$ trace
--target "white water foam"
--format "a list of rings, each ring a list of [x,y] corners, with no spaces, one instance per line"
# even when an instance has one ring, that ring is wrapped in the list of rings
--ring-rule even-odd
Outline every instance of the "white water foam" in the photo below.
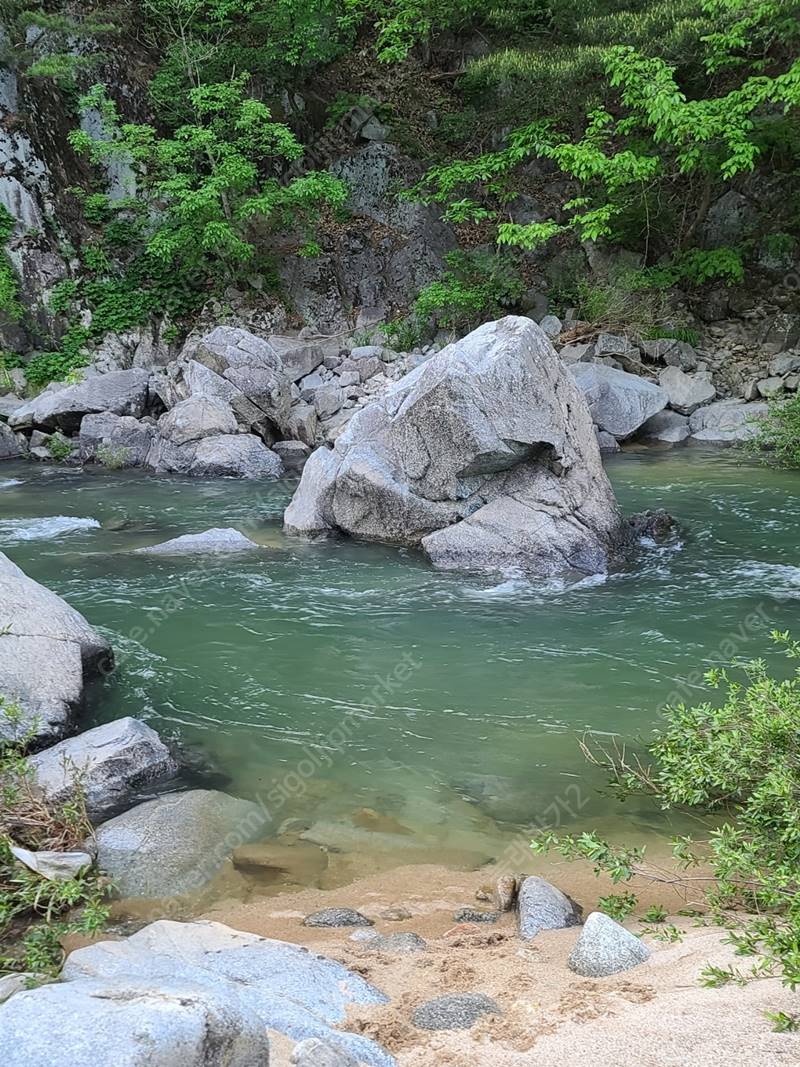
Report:
[[[8,479],[0,479],[0,489],[11,488],[11,487],[23,484],[22,479],[17,479],[12,478]]]
[[[92,528],[99,528],[100,524],[96,519],[65,516],[48,516],[48,517],[17,519],[0,521],[0,543],[19,542],[48,539],[62,535]]]

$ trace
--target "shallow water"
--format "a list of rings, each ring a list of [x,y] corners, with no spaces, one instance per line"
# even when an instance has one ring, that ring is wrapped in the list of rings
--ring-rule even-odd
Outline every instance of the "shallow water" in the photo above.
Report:
[[[119,669],[94,696],[88,725],[130,713],[205,753],[230,792],[263,800],[274,833],[287,817],[314,824],[315,838],[345,850],[396,849],[399,862],[420,846],[438,860],[462,851],[489,857],[537,825],[598,823],[620,836],[641,838],[660,830],[659,818],[639,804],[621,808],[597,790],[601,778],[585,764],[575,739],[587,730],[629,739],[646,733],[666,698],[699,699],[702,669],[731,657],[769,654],[769,629],[800,629],[800,476],[752,465],[732,451],[634,452],[610,459],[608,470],[625,510],[664,506],[681,521],[680,540],[664,548],[649,547],[621,574],[568,587],[436,573],[415,553],[342,541],[311,545],[283,538],[280,519],[293,485],[158,478],[131,472],[90,472],[4,463],[0,480],[0,546],[32,576],[62,594],[111,639],[118,653]],[[131,549],[213,526],[235,526],[263,545],[261,552],[221,560],[136,556]]]

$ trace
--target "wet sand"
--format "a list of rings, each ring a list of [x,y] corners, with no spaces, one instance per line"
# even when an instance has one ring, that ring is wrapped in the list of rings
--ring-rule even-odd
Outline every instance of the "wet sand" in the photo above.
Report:
[[[782,988],[777,980],[764,980],[742,988],[704,989],[697,980],[705,963],[727,964],[734,959],[718,931],[693,927],[688,919],[673,920],[685,935],[680,943],[668,944],[644,935],[654,954],[648,962],[626,973],[599,980],[580,978],[567,969],[566,960],[579,933],[574,929],[540,934],[531,944],[518,939],[513,914],[503,915],[496,924],[454,924],[452,910],[465,905],[491,908],[475,898],[497,871],[461,872],[433,866],[412,866],[381,872],[329,891],[311,887],[246,902],[220,900],[203,916],[246,931],[298,943],[338,960],[376,984],[392,998],[389,1006],[354,1010],[347,1026],[378,1040],[395,1055],[401,1067],[549,1067],[693,1067],[779,1067],[800,1062],[800,1034],[774,1034],[764,1011],[798,1012],[800,996]],[[379,933],[415,931],[429,942],[426,952],[400,956],[375,953],[366,942],[351,941],[351,930],[304,928],[302,918],[313,910],[334,905],[353,907],[372,918]],[[462,992],[481,992],[495,999],[504,1014],[485,1018],[468,1031],[429,1033],[412,1026],[413,1009],[436,995]],[[546,874],[590,911],[607,886],[575,865],[550,865]],[[272,1067],[288,1067],[293,1042],[274,1034]],[[662,888],[642,895],[643,906],[657,901],[676,909],[675,893]],[[392,913],[404,908],[411,916],[398,921]],[[638,932],[642,925],[631,921],[630,928]]]

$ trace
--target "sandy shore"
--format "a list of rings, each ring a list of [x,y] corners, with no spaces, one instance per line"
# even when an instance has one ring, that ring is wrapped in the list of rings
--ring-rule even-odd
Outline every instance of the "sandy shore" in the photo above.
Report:
[[[384,990],[392,998],[389,1006],[354,1011],[348,1026],[375,1038],[396,1056],[400,1067],[618,1067],[785,1067],[800,1063],[800,1034],[774,1034],[764,1011],[800,1011],[800,996],[782,988],[778,980],[765,980],[746,986],[711,990],[700,987],[698,976],[705,963],[727,964],[734,958],[717,930],[693,928],[687,920],[675,920],[684,933],[681,943],[667,944],[646,936],[653,953],[651,960],[630,972],[600,980],[582,979],[568,970],[565,962],[577,936],[577,929],[544,933],[527,945],[518,939],[512,914],[491,925],[455,925],[451,914],[456,907],[476,904],[475,893],[492,878],[492,871],[456,872],[438,867],[420,866],[379,873],[335,890],[303,889],[245,903],[222,901],[206,911],[205,916],[243,930],[299,943],[343,962]],[[313,910],[334,905],[355,907],[374,920],[379,933],[413,930],[428,941],[427,951],[405,956],[371,953],[368,943],[351,942],[349,929],[320,930],[303,927],[300,920]],[[469,1031],[432,1033],[416,1029],[409,1020],[415,1007],[436,995],[476,991],[494,997],[504,1014],[483,1019]],[[577,879],[574,867],[569,876],[555,879],[589,910],[594,906],[600,886],[586,873]],[[272,1067],[288,1067],[292,1042],[275,1034]],[[386,916],[400,905],[411,915],[399,921]]]

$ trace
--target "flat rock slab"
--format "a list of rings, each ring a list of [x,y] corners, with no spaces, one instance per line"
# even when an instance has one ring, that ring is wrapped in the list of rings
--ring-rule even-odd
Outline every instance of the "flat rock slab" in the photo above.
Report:
[[[495,1001],[486,995],[477,993],[464,993],[441,996],[428,1001],[413,1012],[412,1021],[417,1028],[428,1030],[462,1030],[471,1028],[482,1016],[489,1014],[501,1014],[501,1010]]]
[[[689,427],[691,434],[691,441],[701,443],[726,444],[736,444],[749,440],[758,434],[758,420],[768,414],[768,406],[765,402],[749,403],[736,399],[727,399],[710,404],[698,409],[690,416]]]
[[[239,1002],[229,989],[165,976],[156,984],[122,976],[109,980],[57,983],[14,994],[0,1009],[0,1035],[5,1063],[11,1067],[97,1067],[98,1063],[124,1067],[261,1067],[269,1061],[269,1040],[258,1017]]]
[[[44,391],[38,396],[15,411],[9,418],[11,428],[33,428],[51,431],[58,429],[69,435],[77,432],[84,416],[91,413],[107,412],[139,418],[144,412],[148,395],[149,371],[135,369],[117,371],[90,376],[78,384],[64,388]]]
[[[263,1028],[274,1029],[298,1041],[313,1038],[340,1045],[360,1062],[371,1067],[395,1067],[395,1059],[375,1042],[346,1030],[332,1029],[345,1023],[348,1005],[387,1004],[388,998],[378,989],[342,965],[299,946],[237,931],[216,922],[182,923],[164,920],[151,924],[125,940],[96,943],[73,952],[66,960],[62,976],[68,983],[99,979],[106,980],[145,981],[155,990],[172,981],[192,982],[233,997],[242,1010],[255,1017]],[[0,1034],[2,1038],[2,1018],[0,1014]]]
[[[568,959],[568,965],[575,973],[588,977],[603,977],[631,969],[646,961],[652,954],[640,939],[604,913],[593,912],[587,918],[574,949]]]
[[[94,821],[127,805],[139,788],[149,783],[173,778],[178,772],[178,763],[153,729],[136,719],[125,717],[65,740],[29,758],[28,763],[38,786],[49,800],[56,804],[64,803],[76,797],[79,782],[90,818]]]
[[[322,909],[307,916],[303,921],[303,925],[313,927],[356,927],[373,926],[373,921],[354,909],[346,908],[333,907]]]
[[[519,889],[518,901],[519,919],[519,933],[523,939],[530,940],[543,930],[567,928],[581,924],[581,910],[578,905],[556,887],[538,876],[527,876]]]
[[[199,890],[217,871],[234,848],[262,835],[267,827],[268,817],[257,805],[214,790],[192,790],[158,797],[145,802],[102,824],[96,832],[98,866],[112,877],[117,893],[122,896],[156,899],[177,896]]]
[[[135,550],[137,554],[160,555],[228,554],[257,549],[257,544],[233,528],[212,528],[201,533],[183,535],[159,544],[145,547]]]

